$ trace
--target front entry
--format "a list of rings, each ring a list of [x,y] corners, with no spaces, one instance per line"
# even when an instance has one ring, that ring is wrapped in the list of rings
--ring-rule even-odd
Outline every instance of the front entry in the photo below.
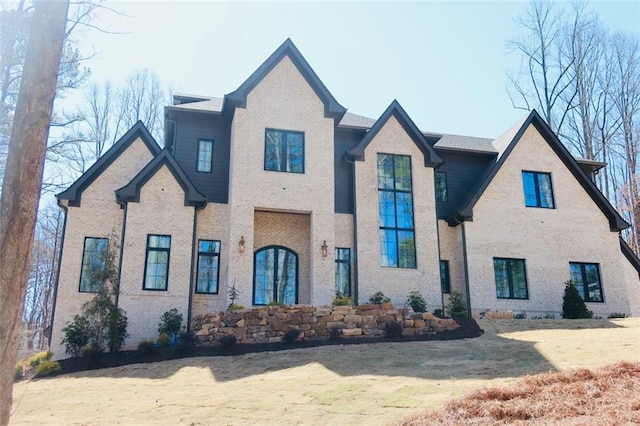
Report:
[[[292,250],[282,246],[269,246],[256,251],[254,257],[254,278],[253,305],[267,305],[274,302],[279,304],[288,305],[298,303],[298,255]]]

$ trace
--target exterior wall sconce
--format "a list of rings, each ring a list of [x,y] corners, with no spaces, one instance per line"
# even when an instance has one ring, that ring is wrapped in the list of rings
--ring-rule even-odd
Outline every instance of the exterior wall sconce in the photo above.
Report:
[[[326,240],[324,240],[322,245],[321,248],[321,253],[323,258],[326,258],[328,254],[328,248]]]
[[[241,236],[241,237],[239,241],[239,253],[241,253],[241,254],[245,252],[245,241],[244,236]]]

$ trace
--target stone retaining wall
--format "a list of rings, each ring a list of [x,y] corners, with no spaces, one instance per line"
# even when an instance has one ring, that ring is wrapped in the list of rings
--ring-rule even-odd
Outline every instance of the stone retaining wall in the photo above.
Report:
[[[341,329],[343,338],[373,337],[384,336],[386,324],[396,322],[402,325],[402,334],[406,336],[432,334],[440,331],[453,330],[459,327],[455,321],[449,318],[441,319],[430,313],[414,313],[407,309],[397,309],[390,303],[380,305],[340,306],[319,306],[297,305],[264,307],[227,312],[212,313],[196,316],[192,322],[192,328],[202,344],[211,344],[218,341],[222,335],[235,335],[239,343],[273,343],[282,341],[286,332],[293,329],[300,330],[300,338],[307,340],[329,338],[332,329]]]

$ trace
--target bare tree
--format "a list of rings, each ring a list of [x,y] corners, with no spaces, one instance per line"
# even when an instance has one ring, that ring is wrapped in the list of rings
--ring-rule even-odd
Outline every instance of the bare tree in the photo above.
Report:
[[[147,69],[140,69],[133,72],[127,79],[124,85],[119,92],[119,107],[122,114],[124,127],[129,128],[135,124],[138,120],[142,121],[157,141],[161,141],[161,137],[163,130],[162,126],[163,108],[167,101],[162,86],[160,79],[154,72]]]
[[[29,270],[36,215],[39,198],[47,140],[63,47],[66,21],[69,1],[35,1],[33,20],[11,135],[2,194],[0,200],[0,424],[8,425],[12,401],[13,371],[16,360],[18,340],[21,332],[21,319]]]

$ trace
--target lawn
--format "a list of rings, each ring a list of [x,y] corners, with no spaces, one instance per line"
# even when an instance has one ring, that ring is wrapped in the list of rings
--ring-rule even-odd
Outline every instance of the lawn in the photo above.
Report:
[[[65,375],[54,378],[17,383],[14,389],[14,405],[11,424],[239,424],[388,424],[415,413],[444,406],[451,399],[480,388],[509,384],[522,375],[582,367],[595,368],[623,360],[640,362],[640,319],[614,320],[482,320],[478,322],[486,332],[481,338],[453,341],[439,341],[332,346],[228,357],[190,358],[153,364],[141,364]]]

